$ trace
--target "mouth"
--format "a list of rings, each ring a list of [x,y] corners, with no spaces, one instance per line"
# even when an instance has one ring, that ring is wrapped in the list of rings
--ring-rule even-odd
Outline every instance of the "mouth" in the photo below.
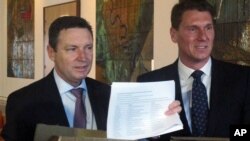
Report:
[[[208,50],[206,49],[210,48],[206,45],[199,45],[194,47],[196,51],[203,52]]]
[[[87,65],[83,66],[77,66],[73,67],[76,68],[74,69],[80,72],[86,71],[88,67]]]
[[[197,49],[205,49],[209,46],[204,45],[206,46],[196,46]]]

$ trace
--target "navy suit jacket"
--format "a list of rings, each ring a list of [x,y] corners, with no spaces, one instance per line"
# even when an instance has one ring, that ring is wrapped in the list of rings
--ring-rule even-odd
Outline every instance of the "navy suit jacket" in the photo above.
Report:
[[[7,100],[6,113],[6,118],[7,122],[3,129],[2,134],[3,138],[7,141],[13,140],[24,141],[32,141],[34,137],[35,128],[38,123],[41,123],[51,125],[58,125],[65,126],[69,127],[69,125],[61,98],[52,72],[49,75],[34,83],[30,85],[20,89],[10,94]],[[110,94],[110,86],[106,84],[102,83],[90,78],[85,78],[88,91],[90,101],[92,109],[96,119],[97,128],[100,130],[106,130],[107,117],[109,100]]]
[[[214,137],[229,137],[230,125],[237,124],[250,124],[250,72],[249,68],[220,61],[212,59],[212,67],[211,69],[212,73],[211,80],[210,103],[210,108],[209,112],[207,132],[207,136]],[[170,65],[154,71],[144,74],[138,77],[138,81],[143,82],[174,80],[175,82],[175,99],[180,101],[183,107],[183,102],[182,100],[180,82],[178,72],[178,64],[176,60],[174,63]],[[179,131],[174,132],[160,136],[161,137],[155,140],[158,140],[166,141],[169,140],[171,136],[191,136],[191,134],[187,121],[185,113],[184,108],[182,107],[182,112],[179,114],[184,126],[184,129]]]

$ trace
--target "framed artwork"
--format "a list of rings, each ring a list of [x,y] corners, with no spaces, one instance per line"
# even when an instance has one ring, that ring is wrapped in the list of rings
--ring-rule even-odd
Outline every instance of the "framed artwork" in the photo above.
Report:
[[[153,20],[154,4],[154,0],[97,0],[96,3],[96,71],[96,79],[104,82],[109,84],[116,81],[135,81],[137,76],[148,71],[151,71],[151,61],[153,58]]]
[[[7,16],[7,77],[23,78],[27,78],[32,79],[34,78],[34,27],[34,0],[8,0],[7,3],[7,11],[8,9]]]
[[[44,7],[44,76],[45,76],[51,71],[54,66],[54,62],[52,62],[49,58],[47,53],[48,37],[48,30],[51,23],[57,18],[63,16],[80,16],[80,0],[75,0],[75,1],[64,3],[56,5],[48,6],[49,7]]]

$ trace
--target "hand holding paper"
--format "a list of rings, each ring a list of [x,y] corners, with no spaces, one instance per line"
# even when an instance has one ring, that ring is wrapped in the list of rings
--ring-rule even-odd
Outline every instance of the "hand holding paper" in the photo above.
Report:
[[[166,110],[169,104],[173,102],[175,98],[175,86],[174,81],[163,81],[161,82],[154,82],[134,83],[132,82],[128,83],[124,83],[120,82],[112,84],[111,96],[110,100],[108,118],[107,137],[111,139],[125,139],[134,140],[144,138],[152,137],[171,132],[178,130],[183,129],[183,126],[178,114],[176,113],[170,116],[165,115]]]

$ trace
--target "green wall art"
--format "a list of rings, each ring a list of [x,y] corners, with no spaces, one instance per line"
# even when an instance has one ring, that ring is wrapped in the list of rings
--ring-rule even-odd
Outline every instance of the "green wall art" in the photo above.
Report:
[[[116,81],[135,81],[137,76],[140,74],[147,72],[151,70],[151,61],[153,58],[153,22],[154,0],[97,0],[96,5],[97,10],[96,11],[96,55],[96,78],[104,82],[109,83]]]

